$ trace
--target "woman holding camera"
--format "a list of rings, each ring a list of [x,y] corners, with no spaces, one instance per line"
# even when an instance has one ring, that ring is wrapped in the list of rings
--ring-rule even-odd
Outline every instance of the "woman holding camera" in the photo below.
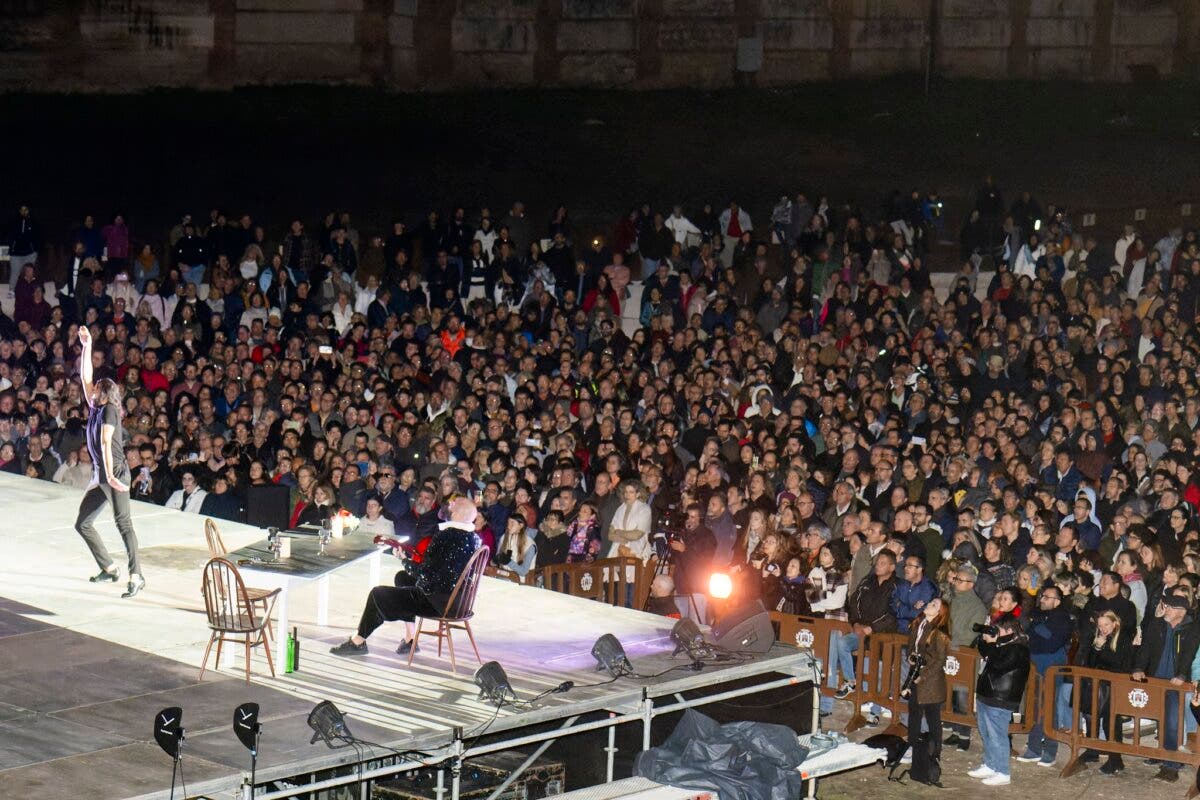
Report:
[[[912,756],[911,778],[916,782],[940,786],[940,759],[942,744],[942,729],[941,714],[946,695],[945,664],[949,648],[949,638],[944,631],[949,617],[949,607],[939,598],[934,598],[925,605],[916,624],[911,626],[908,647],[909,673],[900,695],[907,698],[909,705],[908,737]]]

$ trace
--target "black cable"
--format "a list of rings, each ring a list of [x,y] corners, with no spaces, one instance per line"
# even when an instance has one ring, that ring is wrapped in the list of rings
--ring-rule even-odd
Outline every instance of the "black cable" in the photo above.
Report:
[[[417,750],[401,750],[385,745],[357,737],[354,740],[360,744],[384,751],[395,756],[406,758],[418,757],[423,758],[432,758],[433,754]]]
[[[502,708],[509,702],[505,699],[501,699],[497,705],[494,713],[490,719],[470,734],[473,737],[468,744],[464,744],[464,752],[474,746],[478,741],[496,721]]]

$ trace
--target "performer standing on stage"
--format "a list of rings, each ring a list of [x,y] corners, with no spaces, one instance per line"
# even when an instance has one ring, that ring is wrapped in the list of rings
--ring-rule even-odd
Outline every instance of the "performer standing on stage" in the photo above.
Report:
[[[404,620],[408,636],[396,651],[404,656],[417,644],[413,641],[415,617],[437,617],[441,615],[460,575],[482,542],[475,530],[475,520],[478,514],[475,502],[461,496],[450,503],[450,521],[440,524],[427,549],[420,564],[414,567],[417,572],[397,572],[394,586],[381,586],[371,589],[356,633],[345,642],[331,649],[332,654],[342,656],[367,655],[366,639],[386,621]]]
[[[90,579],[93,583],[117,581],[120,574],[93,524],[106,502],[112,504],[115,521],[128,553],[129,582],[122,598],[133,598],[145,587],[145,579],[141,573],[136,535],[131,521],[129,486],[131,474],[125,457],[120,388],[113,380],[105,378],[93,384],[92,345],[90,331],[82,324],[77,331],[82,348],[80,359],[80,376],[89,410],[86,433],[87,447],[93,463],[93,478],[81,502],[75,527],[86,543],[102,572]]]

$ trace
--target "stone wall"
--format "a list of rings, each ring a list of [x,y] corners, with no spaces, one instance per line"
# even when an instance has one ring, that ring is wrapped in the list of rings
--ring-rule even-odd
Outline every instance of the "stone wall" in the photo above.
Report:
[[[239,85],[302,82],[346,82],[428,90],[511,86],[716,87],[745,83],[767,86],[922,70],[931,45],[938,75],[953,77],[1128,80],[1133,70],[1152,67],[1160,74],[1196,76],[1200,57],[1200,3],[1195,0],[0,0],[0,90],[71,91],[125,91],[164,86],[226,88]]]

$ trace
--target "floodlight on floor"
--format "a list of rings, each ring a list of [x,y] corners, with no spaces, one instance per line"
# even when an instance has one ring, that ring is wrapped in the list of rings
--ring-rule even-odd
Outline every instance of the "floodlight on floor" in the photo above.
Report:
[[[704,645],[703,634],[697,624],[689,618],[681,618],[674,626],[670,635],[671,640],[676,646],[673,655],[677,655],[681,652],[690,652],[698,646]]]
[[[623,647],[613,634],[607,633],[599,638],[593,646],[591,653],[598,663],[597,671],[608,671],[614,678],[633,674],[634,670],[626,655]]]
[[[474,681],[480,690],[479,699],[484,699],[497,706],[503,705],[509,699],[516,701],[517,697],[503,668],[497,661],[493,660],[482,665],[474,674]]]
[[[343,713],[330,701],[324,700],[317,704],[308,715],[307,722],[309,726],[314,732],[309,744],[314,744],[319,740],[324,741],[330,749],[337,749],[354,745],[355,738],[349,730]]]

